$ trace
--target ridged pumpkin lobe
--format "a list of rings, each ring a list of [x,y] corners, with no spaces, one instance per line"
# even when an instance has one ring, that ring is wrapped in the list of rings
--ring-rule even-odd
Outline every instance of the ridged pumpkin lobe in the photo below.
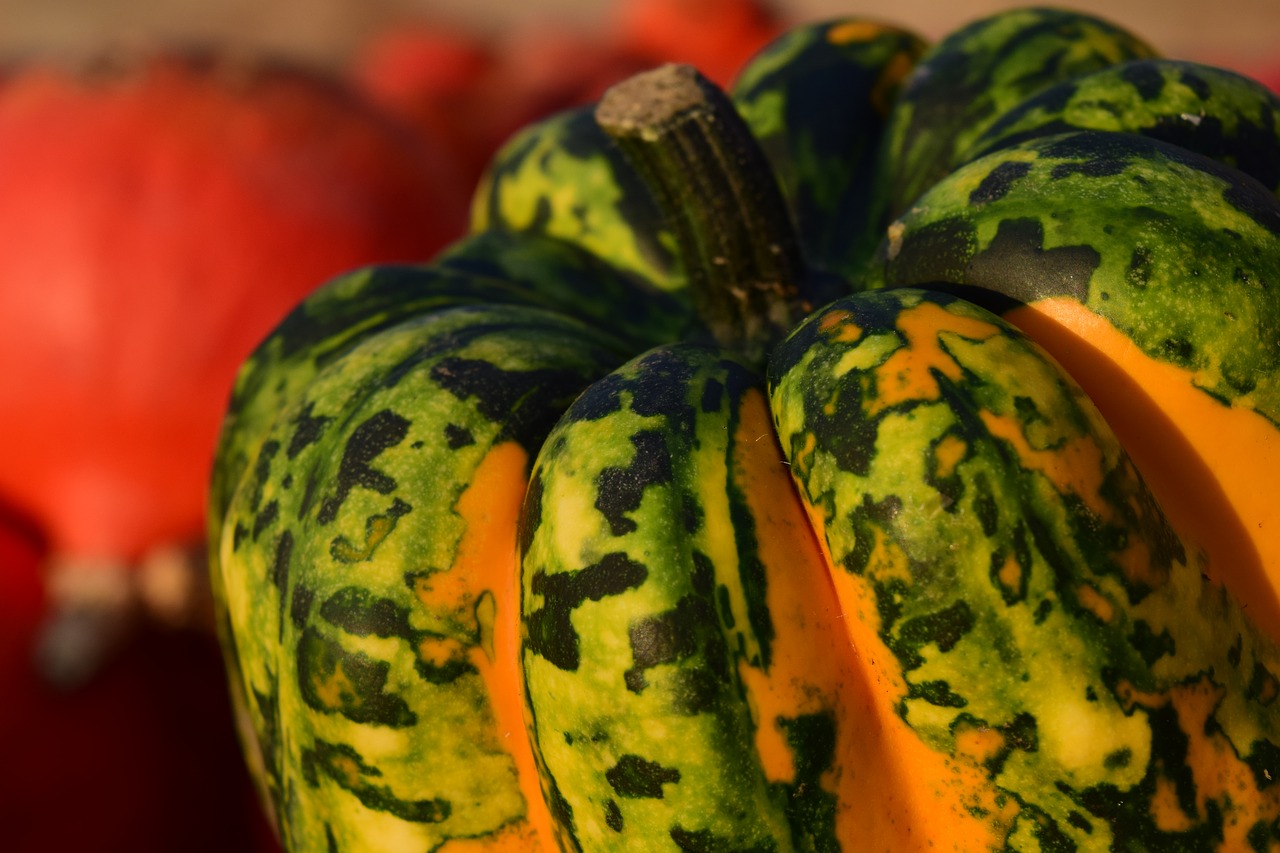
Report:
[[[1247,405],[1228,405],[1198,387],[1192,371],[1152,359],[1114,325],[1074,299],[1050,297],[1010,311],[1004,317],[1045,347],[1088,393],[1128,451],[1177,531],[1206,550],[1209,576],[1227,586],[1265,632],[1280,640],[1280,505],[1275,496],[1275,484],[1280,481],[1280,427]]]

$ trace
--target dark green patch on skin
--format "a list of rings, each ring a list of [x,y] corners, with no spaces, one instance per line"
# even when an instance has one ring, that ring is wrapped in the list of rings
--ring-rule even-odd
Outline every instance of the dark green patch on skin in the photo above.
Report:
[[[831,712],[819,712],[778,720],[794,759],[795,772],[792,780],[779,784],[786,792],[786,810],[797,849],[817,853],[837,852],[842,848],[836,826],[837,797],[822,785],[822,776],[834,767],[837,726]]]
[[[287,595],[294,542],[292,531],[285,530],[277,541],[272,563],[272,574],[271,581],[276,590],[279,605],[279,619],[277,628],[278,638],[283,638],[284,620],[283,616]]]
[[[903,665],[904,672],[916,669],[925,662],[919,651],[927,645],[936,645],[939,651],[946,654],[975,626],[975,618],[972,609],[963,601],[957,601],[944,608],[929,614],[910,618],[898,628],[891,647]]]
[[[857,544],[844,559],[843,566],[847,571],[857,575],[863,574],[869,565],[877,529],[891,529],[892,521],[902,509],[901,501],[895,496],[888,496],[882,501],[873,501],[870,495],[864,494],[862,502],[850,515],[850,523],[857,532]]]
[[[1252,853],[1268,853],[1272,848],[1273,842],[1280,841],[1280,825],[1269,824],[1264,820],[1260,820],[1251,827],[1246,836],[1246,840]]]
[[[1019,815],[1019,820],[1028,820],[1032,822],[1031,834],[1036,838],[1039,850],[1043,853],[1076,853],[1078,846],[1064,832],[1056,820],[1037,807],[1023,804],[1023,813]]]
[[[663,430],[644,430],[630,436],[635,452],[632,462],[625,468],[612,467],[602,470],[598,477],[598,490],[595,506],[607,519],[612,535],[621,536],[636,530],[636,523],[626,515],[639,508],[645,490],[651,486],[670,484],[673,478],[672,460]]]
[[[323,635],[314,627],[307,627],[297,641],[297,675],[301,696],[309,707],[316,711],[327,714],[338,713],[354,722],[401,728],[414,725],[418,717],[399,696],[385,692],[390,666],[386,661],[376,660],[361,652],[348,652],[336,641]]]
[[[631,393],[630,407],[633,412],[644,417],[659,416],[667,419],[667,428],[682,436],[691,436],[697,412],[687,398],[688,387],[695,377],[696,368],[684,349],[679,347],[661,347],[641,357],[637,363],[635,372],[626,386]],[[692,345],[686,345],[696,351],[700,351]]]
[[[395,491],[396,482],[392,477],[372,467],[371,463],[383,452],[403,441],[407,434],[410,424],[409,420],[387,408],[372,415],[356,427],[345,443],[333,495],[323,500],[316,520],[323,525],[332,522],[351,491],[358,486],[386,495]]]
[[[1234,668],[1238,668],[1242,659],[1243,649],[1243,636],[1237,635],[1235,640],[1228,652],[1228,662]]]
[[[947,708],[965,708],[968,704],[968,700],[953,691],[950,684],[943,680],[926,680],[909,684],[904,703],[905,708],[905,700],[919,699],[935,706]],[[900,710],[904,717],[906,716],[906,710]]]
[[[312,748],[305,751],[303,758],[304,773],[310,784],[317,785],[322,774],[354,795],[368,809],[391,814],[403,820],[415,823],[438,823],[447,819],[453,810],[447,800],[437,798],[418,800],[399,799],[386,785],[378,785],[369,781],[382,775],[377,768],[367,764],[355,749],[345,744],[331,744],[318,739]],[[359,778],[353,779],[353,770]]]
[[[1131,63],[1124,66],[1121,71],[1122,78],[1133,87],[1144,100],[1151,101],[1159,97],[1165,86],[1165,79],[1153,65],[1142,63]]]
[[[969,200],[970,204],[979,205],[1002,198],[1011,188],[1016,181],[1029,173],[1032,165],[1028,162],[1006,161],[997,165],[982,181],[970,195]]]
[[[971,258],[978,249],[975,225],[968,216],[955,216],[913,228],[904,235],[896,252],[888,262],[887,279],[892,282],[912,283],[935,282],[963,282]]]
[[[701,713],[717,695],[716,684],[727,681],[729,674],[728,651],[716,614],[710,589],[701,594],[691,594],[682,598],[673,609],[655,616],[642,618],[631,625],[628,632],[633,664],[624,674],[627,689],[635,693],[643,692],[648,685],[646,670],[697,656],[700,670],[704,666],[710,678],[702,679],[698,676],[683,686],[688,688],[678,704],[685,714]],[[709,696],[706,688],[709,684],[712,688]]]
[[[565,849],[577,853],[582,853],[583,849],[576,836],[576,825],[573,807],[564,796],[554,777],[544,777],[544,784],[549,789],[546,794],[548,807],[553,819],[553,823],[560,846]]]
[[[290,613],[290,621],[294,628],[299,631],[303,630],[309,622],[311,610],[315,595],[315,590],[303,584],[296,585],[291,598]]]
[[[1114,849],[1131,850],[1193,851],[1218,849],[1223,839],[1224,819],[1219,803],[1213,799],[1206,800],[1203,808],[1198,807],[1195,781],[1186,762],[1188,740],[1178,723],[1176,710],[1170,706],[1158,708],[1140,708],[1150,719],[1152,734],[1152,760],[1142,781],[1132,788],[1122,790],[1110,783],[1104,783],[1073,793],[1073,800],[1090,815],[1108,825],[1114,834]],[[1186,814],[1199,819],[1184,832],[1161,830],[1157,825],[1150,805],[1160,776],[1171,783],[1180,808]],[[1109,761],[1128,763],[1131,757],[1115,755]]]
[[[1257,740],[1252,745],[1251,751],[1245,760],[1252,770],[1254,779],[1260,790],[1265,791],[1280,781],[1280,747],[1268,740]]]
[[[718,836],[710,830],[687,830],[678,825],[671,828],[669,835],[671,839],[681,853],[777,853],[777,844],[771,840],[765,840],[746,848],[736,840]]]
[[[624,822],[622,813],[616,801],[611,798],[605,805],[605,822],[607,826],[615,832],[621,833],[624,827]]]
[[[273,500],[266,504],[254,517],[254,522],[251,534],[252,539],[256,541],[262,533],[278,520],[279,512],[279,501]]]
[[[1139,620],[1134,623],[1133,630],[1130,636],[1130,642],[1139,653],[1148,666],[1152,666],[1162,657],[1176,654],[1175,642],[1167,629],[1163,630],[1160,634],[1155,634],[1146,621]]]
[[[408,638],[413,634],[409,622],[409,610],[390,599],[374,596],[367,588],[352,586],[341,588],[331,595],[321,604],[320,615],[325,621],[352,635],[363,637],[367,636]]]
[[[725,389],[723,383],[715,379],[711,379],[705,384],[700,405],[701,411],[705,413],[719,412],[722,406]]]
[[[294,419],[294,429],[286,453],[288,459],[293,460],[306,448],[320,440],[332,418],[325,416],[316,417],[312,415],[314,408],[314,401],[309,401]]]
[[[1247,696],[1251,699],[1258,701],[1265,705],[1269,705],[1275,702],[1280,692],[1280,680],[1260,662],[1256,661],[1247,690]]]
[[[249,507],[252,513],[257,513],[260,509],[264,493],[265,486],[271,476],[273,460],[280,449],[279,441],[269,440],[262,444],[255,462],[251,484]]]
[[[1046,297],[1060,295],[1083,301],[1087,298],[1089,281],[1102,260],[1097,251],[1088,245],[1043,248],[1044,234],[1042,223],[1033,219],[1001,220],[996,235],[988,247],[974,256],[968,266],[967,283],[999,290],[1007,296],[1027,302]]]
[[[627,378],[617,373],[610,373],[590,385],[571,405],[565,415],[566,420],[588,422],[600,420],[621,410],[623,404],[622,395],[628,384]]]
[[[517,372],[509,371],[487,361],[445,356],[431,368],[431,377],[434,382],[460,400],[473,399],[481,415],[501,427],[498,441],[514,440],[530,451],[535,451],[564,407],[558,403],[568,404],[583,389],[583,376],[579,370],[551,368]]]
[[[682,779],[678,769],[665,767],[655,762],[649,761],[640,756],[628,754],[622,756],[614,766],[605,772],[605,777],[613,789],[620,797],[632,799],[644,798],[659,799],[664,798],[663,785],[677,783]]]
[[[1127,747],[1123,747],[1107,755],[1104,760],[1104,767],[1108,769],[1120,769],[1128,767],[1131,763],[1133,759],[1132,750]]]
[[[598,562],[580,570],[551,574],[539,571],[532,579],[531,587],[534,595],[543,597],[544,604],[526,616],[528,631],[525,648],[563,670],[576,671],[580,661],[579,639],[571,620],[572,610],[589,600],[598,602],[607,596],[620,594],[641,585],[648,576],[647,568],[619,551],[606,555]]]
[[[456,450],[476,444],[476,440],[472,432],[465,427],[455,424],[447,424],[444,431],[447,446],[452,450]]]

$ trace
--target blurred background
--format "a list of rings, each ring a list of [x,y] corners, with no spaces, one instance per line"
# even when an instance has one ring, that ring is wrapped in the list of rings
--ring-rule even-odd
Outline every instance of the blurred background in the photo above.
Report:
[[[205,488],[216,434],[236,367],[291,306],[322,280],[363,263],[424,260],[465,229],[469,192],[491,152],[517,128],[549,112],[593,100],[613,81],[664,60],[690,61],[724,84],[748,56],[789,24],[853,14],[903,26],[932,41],[968,22],[1019,3],[915,0],[532,0],[0,0],[0,311],[7,329],[0,341],[0,657],[0,846],[8,853],[276,850],[240,757],[202,568]],[[1069,6],[1107,18],[1139,35],[1164,55],[1230,67],[1280,88],[1280,17],[1275,0],[1078,0]],[[177,46],[204,48],[202,60],[175,59]]]
[[[107,38],[193,37],[226,39],[236,43],[277,49],[326,63],[341,63],[359,50],[363,40],[390,25],[424,18],[487,33],[501,33],[528,26],[564,26],[597,29],[612,13],[608,0],[536,0],[519,4],[503,0],[275,0],[271,3],[233,0],[0,0],[0,45],[7,49],[85,48]],[[1211,56],[1247,63],[1270,62],[1279,27],[1280,12],[1274,0],[1228,0],[1208,5],[1190,0],[1082,0],[1064,5],[1103,15],[1142,34],[1168,55]],[[935,37],[967,21],[1016,4],[994,0],[953,0],[944,4],[927,0],[773,0],[770,6],[792,18],[809,19],[853,12],[908,24],[925,37]]]

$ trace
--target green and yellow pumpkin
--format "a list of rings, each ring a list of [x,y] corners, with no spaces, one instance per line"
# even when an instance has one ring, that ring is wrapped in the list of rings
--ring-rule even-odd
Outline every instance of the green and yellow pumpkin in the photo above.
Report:
[[[1033,9],[985,23],[1006,46],[1017,28],[1079,41],[1056,81],[992,69],[1019,51],[977,48],[979,25],[929,49],[904,31],[857,21],[809,26],[763,52],[732,99],[688,67],[664,67],[615,87],[595,109],[526,129],[499,157],[477,193],[474,233],[427,265],[363,269],[323,285],[282,323],[242,368],[228,411],[211,488],[209,536],[219,621],[248,758],[289,851],[403,851],[1268,850],[1280,845],[1280,624],[1264,611],[1278,565],[1267,541],[1270,504],[1248,494],[1246,452],[1206,448],[1215,429],[1252,437],[1259,459],[1275,460],[1280,426],[1270,400],[1280,373],[1280,200],[1222,155],[1094,128],[1027,137],[965,159],[980,131],[925,144],[910,66],[960,68],[956,85],[1018,78],[1020,89],[991,99],[1004,112],[1048,88],[1148,54],[1135,38],[1086,17]],[[911,127],[912,150],[942,145],[957,159],[900,212],[866,167],[831,180],[868,201],[856,212],[826,194],[827,123],[801,121],[806,37],[820,63],[865,63],[842,98],[851,116],[881,110],[849,156],[894,159],[894,127]],[[1195,447],[1219,490],[1177,486],[1179,458],[1146,448]],[[1263,526],[1245,539],[1209,538],[1196,516]],[[1149,391],[1126,423],[1113,381]],[[1073,360],[1075,335],[1109,357]],[[877,221],[888,227],[875,253],[860,248]],[[1170,433],[1186,410],[1209,427]]]

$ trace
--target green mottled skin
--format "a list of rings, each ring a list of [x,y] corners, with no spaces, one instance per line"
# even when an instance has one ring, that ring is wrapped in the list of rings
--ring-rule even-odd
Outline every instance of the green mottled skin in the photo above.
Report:
[[[809,262],[856,281],[880,237],[880,222],[869,219],[875,162],[889,109],[902,80],[926,48],[924,40],[909,31],[860,19],[839,19],[794,27],[760,52],[743,68],[731,91],[734,103],[766,153],[789,206]]]
[[[1052,86],[1009,111],[977,138],[960,159],[965,162],[1033,138],[1077,130],[1091,130],[1135,133],[1181,146],[1230,165],[1256,178],[1274,192],[1280,191],[1280,96],[1257,81],[1226,70],[1187,61],[1148,59],[1131,61]]]
[[[594,121],[592,107],[583,107],[546,118],[521,130],[496,153],[476,190],[472,204],[471,231],[495,229],[548,235],[579,246],[623,269],[636,274],[664,290],[682,294],[688,286],[677,253],[675,237],[666,226],[657,202],[616,145]]]
[[[238,372],[219,440],[211,487],[210,542],[218,541],[225,510],[268,430],[282,409],[290,405],[323,367],[366,338],[419,313],[488,301],[537,304],[533,294],[507,282],[453,274],[423,267],[383,266],[357,270],[331,279],[298,305],[253,352]]]
[[[921,193],[962,163],[964,154],[982,133],[1008,111],[1049,86],[1125,61],[1156,56],[1155,50],[1134,35],[1106,21],[1079,12],[1053,8],[1017,8],[975,21],[938,42],[920,61],[909,76],[889,118],[881,177],[889,188],[888,219],[902,214]]]
[[[842,298],[807,321],[777,350],[769,373],[771,401],[779,436],[801,490],[823,521],[833,564],[868,590],[878,614],[877,630],[908,688],[896,711],[926,745],[954,755],[958,729],[979,726],[1003,733],[1005,746],[983,764],[991,790],[1006,802],[1015,797],[1015,816],[997,827],[1008,851],[1195,851],[1216,849],[1225,836],[1264,851],[1280,806],[1271,787],[1280,779],[1280,716],[1274,689],[1280,652],[1253,629],[1239,605],[1202,579],[1198,559],[1170,529],[1120,445],[1080,389],[1035,346],[994,315],[953,297],[907,289]],[[1175,783],[1186,826],[1162,831],[1149,807],[1158,784]],[[1207,722],[1172,712],[1191,690],[1222,691],[1207,708]],[[1019,443],[1062,461],[1067,479],[1050,477]],[[910,394],[897,391],[904,355],[913,358],[920,387]],[[1206,771],[1195,769],[1195,749],[1207,742],[1223,750]],[[904,325],[902,318],[923,304],[945,319]],[[1241,786],[1214,793],[1218,771],[1239,771]],[[1015,425],[1017,442],[991,428],[989,418]],[[1259,788],[1265,801],[1259,814],[1249,811]],[[942,453],[945,441],[960,445],[963,453]],[[1086,597],[1091,588],[1105,605]]]
[[[1260,184],[1239,171],[1180,148],[1131,134],[1079,132],[1034,140],[979,159],[949,175],[892,226],[883,247],[883,283],[890,286],[955,285],[997,309],[1055,295],[1079,300],[1128,335],[1149,357],[1192,371],[1196,385],[1218,398],[1253,408],[1280,424],[1280,230],[1280,200]]]
[[[226,492],[227,508],[211,569],[233,688],[255,734],[248,746],[289,851],[386,850],[412,839],[410,850],[433,850],[447,838],[485,835],[525,814],[511,757],[499,741],[485,684],[470,661],[492,634],[492,600],[456,601],[432,608],[414,590],[451,567],[467,525],[454,507],[489,448],[515,440],[531,458],[554,421],[583,387],[622,361],[605,337],[576,322],[533,307],[496,305],[452,308],[409,318],[362,337],[345,331],[330,340],[351,340],[339,359],[316,364],[306,382],[290,376],[294,389],[256,445],[243,478]],[[317,336],[308,350],[314,355],[325,348]],[[418,653],[423,643],[448,655]],[[370,286],[357,277],[351,287]]]
[[[684,303],[573,245],[537,235],[492,231],[469,236],[447,247],[427,266],[377,266],[342,275],[323,285],[296,307],[251,355],[239,371],[221,433],[211,494],[211,541],[217,541],[220,516],[264,434],[281,409],[297,397],[318,370],[367,337],[411,317],[462,305],[507,304],[545,307],[608,329],[630,353],[684,334],[694,322]]]
[[[634,352],[698,332],[698,325],[687,301],[679,296],[660,289],[648,280],[615,264],[610,255],[594,254],[573,243],[532,233],[518,233],[496,229],[475,233],[447,248],[432,261],[432,266],[444,272],[513,283],[541,303],[561,313],[608,330]]]
[[[521,523],[523,643],[522,654],[533,736],[544,774],[544,786],[566,850],[691,850],[784,851],[837,849],[831,810],[817,782],[831,758],[815,759],[807,786],[767,781],[754,746],[752,716],[739,673],[743,665],[767,671],[777,631],[764,597],[769,583],[786,582],[769,576],[758,555],[758,532],[730,457],[744,394],[754,390],[763,395],[763,378],[723,351],[688,344],[650,350],[586,391],[552,432],[536,464]]]

